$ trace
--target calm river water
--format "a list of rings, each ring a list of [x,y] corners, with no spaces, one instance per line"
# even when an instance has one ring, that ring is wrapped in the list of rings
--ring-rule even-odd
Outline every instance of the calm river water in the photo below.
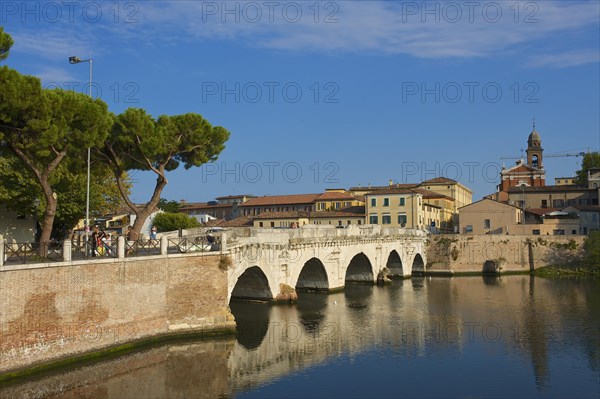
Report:
[[[196,398],[202,397],[273,398],[397,398],[401,397],[522,398],[600,398],[600,281],[585,279],[550,280],[525,276],[504,276],[499,278],[468,277],[452,278],[416,278],[396,282],[387,286],[349,285],[344,292],[330,294],[302,293],[297,304],[272,306],[263,304],[233,303],[232,308],[238,322],[238,337],[209,341],[177,342],[10,386],[0,391],[0,397],[97,398]]]

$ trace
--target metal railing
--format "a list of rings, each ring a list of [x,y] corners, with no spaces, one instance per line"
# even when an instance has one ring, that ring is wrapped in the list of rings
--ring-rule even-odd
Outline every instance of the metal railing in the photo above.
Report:
[[[118,237],[112,237],[109,239],[104,239],[101,243],[94,245],[91,239],[86,246],[85,240],[77,239],[73,239],[71,242],[71,248],[72,260],[78,260],[91,258],[112,257],[117,257],[118,251]]]
[[[167,253],[180,253],[203,252],[217,251],[221,249],[221,236],[183,236],[185,237],[169,238],[168,240]]]
[[[180,253],[199,253],[220,251],[222,247],[222,237],[218,235],[201,235],[154,239],[141,239],[133,241],[128,241],[120,237],[113,237],[95,245],[90,241],[86,242],[78,237],[66,242],[32,243],[11,243],[0,241],[0,265],[11,265],[41,263],[99,259],[108,258],[153,256]]]
[[[37,243],[3,243],[3,250],[4,264],[16,264],[39,263],[57,262],[63,260],[63,246],[61,242],[41,242]]]
[[[141,239],[134,241],[125,241],[125,256],[142,256],[161,255],[161,241],[157,239]]]

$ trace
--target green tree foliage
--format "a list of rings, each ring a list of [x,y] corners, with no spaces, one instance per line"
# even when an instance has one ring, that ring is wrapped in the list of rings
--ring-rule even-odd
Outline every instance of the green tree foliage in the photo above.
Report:
[[[586,239],[584,243],[584,265],[597,271],[600,271],[600,231],[592,231]]]
[[[597,152],[592,152],[584,155],[582,163],[582,167],[581,170],[576,171],[576,175],[575,184],[584,185],[588,185],[588,178],[587,173],[588,169],[593,168],[600,168],[600,154]]]
[[[157,207],[161,210],[165,211],[163,212],[175,213],[179,212],[180,208],[180,204],[177,202],[173,200],[170,201],[163,198],[161,198],[158,203]]]
[[[9,55],[10,49],[14,43],[12,37],[8,34],[4,32],[3,27],[0,26],[0,61],[5,60]]]
[[[114,171],[118,187],[122,187],[122,182],[126,171],[131,170],[151,171],[157,175],[156,184],[149,202],[143,207],[136,206],[124,191],[121,192],[126,203],[137,216],[133,228],[138,234],[149,215],[156,210],[163,190],[168,183],[167,172],[174,170],[182,164],[187,169],[200,166],[205,163],[215,161],[223,149],[230,133],[222,127],[213,127],[201,116],[193,113],[173,116],[161,116],[156,120],[141,109],[130,108],[116,117],[112,130],[101,152]]]
[[[82,94],[55,89],[51,90],[42,88],[40,80],[31,76],[23,75],[5,66],[0,68],[0,153],[5,154],[10,153],[18,160],[22,169],[26,169],[39,188],[44,207],[43,217],[41,221],[42,232],[40,238],[43,243],[49,241],[52,232],[60,195],[58,189],[61,175],[69,174],[73,170],[85,170],[87,147],[101,147],[112,123],[106,104],[100,100],[93,100]],[[64,185],[65,193],[69,195],[70,186]]]
[[[22,167],[20,160],[11,152],[0,154],[0,203],[19,214],[32,215],[37,211],[37,218],[41,220],[46,205],[43,194],[31,171]],[[59,165],[50,182],[57,195],[57,203],[56,215],[53,226],[52,237],[60,239],[81,220],[85,217],[85,207],[87,184],[87,173],[85,167],[69,169],[66,164]],[[92,218],[121,211],[124,205],[111,170],[105,164],[92,161],[90,185],[90,213]],[[40,205],[36,210],[34,204],[35,199],[41,200]],[[132,186],[125,182],[127,193]]]
[[[156,226],[158,232],[174,231],[180,229],[186,229],[190,228],[199,227],[199,223],[196,219],[192,217],[182,213],[177,213],[164,212],[156,214],[153,220],[153,224]]]

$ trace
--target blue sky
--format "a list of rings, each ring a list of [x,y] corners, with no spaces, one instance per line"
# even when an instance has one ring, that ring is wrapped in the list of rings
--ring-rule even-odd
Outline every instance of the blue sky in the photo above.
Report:
[[[67,57],[94,58],[94,96],[101,96],[115,114],[129,107],[143,107],[154,115],[195,112],[232,132],[226,148],[214,165],[172,172],[163,196],[173,200],[201,201],[228,194],[273,194],[319,192],[326,188],[388,184],[389,179],[399,182],[415,182],[443,174],[473,188],[475,200],[494,191],[501,165],[503,156],[519,156],[535,119],[546,154],[570,153],[600,148],[600,1],[395,2],[363,1],[226,1],[33,2],[1,1],[0,22],[16,41],[6,65],[41,78],[44,85],[86,91],[88,64],[68,65]],[[544,158],[548,182],[555,177],[572,175],[581,157]],[[134,173],[133,197],[136,202],[147,202],[155,182],[153,174]]]

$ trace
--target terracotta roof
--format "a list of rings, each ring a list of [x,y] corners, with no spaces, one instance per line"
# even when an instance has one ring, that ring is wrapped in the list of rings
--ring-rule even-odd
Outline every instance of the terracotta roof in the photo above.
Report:
[[[280,205],[303,204],[312,204],[322,194],[297,194],[293,195],[289,195],[267,196],[252,198],[244,203],[239,205],[241,207],[266,206]]]
[[[243,216],[227,221],[222,222],[224,223],[219,224],[220,227],[245,227],[252,226],[253,224],[253,219],[247,216]]]
[[[265,212],[258,215],[253,218],[257,220],[268,219],[292,219],[301,218],[314,219],[325,218],[348,217],[364,217],[364,210],[362,215],[354,212],[333,211],[315,211],[311,212],[305,211],[282,211],[280,212]]]
[[[363,217],[365,216],[364,211],[364,206],[363,208],[362,206],[363,210],[362,214],[352,212],[338,211],[324,211],[310,212],[309,218],[313,219],[324,218],[347,217]]]
[[[397,184],[382,186],[358,187],[352,187],[348,190],[351,191],[373,191],[378,190],[387,189],[391,187],[396,188],[415,188],[419,186],[419,184],[415,183],[395,183]]]
[[[597,189],[590,189],[586,186],[564,185],[548,185],[546,186],[527,186],[523,187],[517,186],[513,186],[508,188],[509,193],[534,192],[556,192],[567,191],[571,192],[576,191],[594,191]]]
[[[441,184],[439,183],[448,184],[453,184],[458,183],[457,181],[449,178],[443,177],[437,177],[435,178],[423,181],[422,184]]]
[[[279,212],[264,212],[254,217],[254,219],[280,219],[301,218],[308,218],[311,212],[305,211],[281,211]]]
[[[455,199],[451,197],[445,195],[434,191],[418,187],[420,188],[415,188],[411,190],[422,195],[424,199],[443,198],[445,198],[454,201]]]
[[[213,219],[208,221],[202,226],[211,227],[217,227],[217,226],[221,227],[224,222],[225,224],[225,220],[223,219]]]
[[[357,198],[351,194],[347,192],[336,192],[330,191],[322,194],[317,198],[317,201],[338,200],[357,200]]]
[[[256,197],[256,196],[248,194],[244,194],[242,195],[233,195],[217,197],[215,198],[216,200],[235,199],[240,199],[245,197],[248,198],[252,198]]]
[[[221,203],[209,204],[205,202],[203,203],[189,203],[183,206],[180,206],[180,211],[191,210],[204,209],[225,208],[232,207],[232,204],[219,204]]]
[[[417,194],[411,189],[406,188],[388,187],[384,187],[386,188],[376,190],[371,192],[371,193],[366,194],[367,196],[372,195],[376,195],[395,194],[407,194],[412,195]]]

